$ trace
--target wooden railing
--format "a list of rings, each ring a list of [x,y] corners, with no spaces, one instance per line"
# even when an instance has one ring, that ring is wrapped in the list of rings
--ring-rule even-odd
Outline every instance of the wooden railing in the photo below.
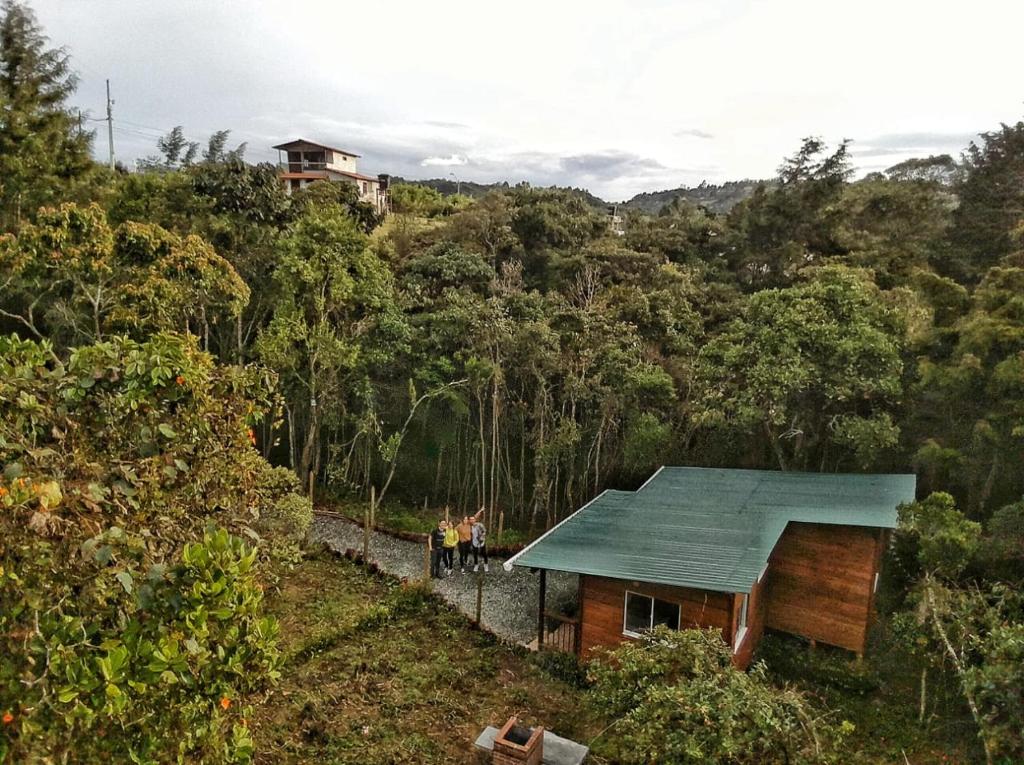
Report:
[[[577,654],[579,650],[580,623],[579,619],[554,612],[544,610],[545,622],[545,635],[541,650],[549,650],[560,651],[572,654]]]

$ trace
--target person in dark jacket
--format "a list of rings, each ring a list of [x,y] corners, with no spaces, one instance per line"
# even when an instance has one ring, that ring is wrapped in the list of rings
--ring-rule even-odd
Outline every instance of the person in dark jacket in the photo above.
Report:
[[[437,526],[430,534],[428,540],[430,550],[431,570],[431,576],[434,578],[442,578],[441,570],[444,551],[445,536],[447,528],[447,523],[444,519],[440,519]]]

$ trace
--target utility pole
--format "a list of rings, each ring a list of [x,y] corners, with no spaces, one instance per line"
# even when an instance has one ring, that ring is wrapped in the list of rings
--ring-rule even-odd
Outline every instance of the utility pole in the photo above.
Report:
[[[108,127],[109,166],[112,171],[115,169],[114,153],[112,108],[113,102],[110,97],[110,83],[108,78],[106,81],[106,108]]]

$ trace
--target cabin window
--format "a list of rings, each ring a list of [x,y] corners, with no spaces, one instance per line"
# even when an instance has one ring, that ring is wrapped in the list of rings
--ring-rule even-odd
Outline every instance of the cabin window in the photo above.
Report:
[[[738,650],[742,643],[747,631],[747,623],[749,599],[749,595],[744,592],[739,611],[739,615],[735,639],[735,650]]]
[[[658,625],[664,625],[678,630],[680,621],[680,608],[679,604],[628,591],[625,595],[623,634],[636,637]]]

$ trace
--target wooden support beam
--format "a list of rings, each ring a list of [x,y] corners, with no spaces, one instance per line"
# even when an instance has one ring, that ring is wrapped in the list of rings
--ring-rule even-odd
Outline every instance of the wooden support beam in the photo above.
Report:
[[[538,630],[538,651],[542,651],[544,646],[545,630],[546,586],[546,569],[540,569],[539,590]]]

